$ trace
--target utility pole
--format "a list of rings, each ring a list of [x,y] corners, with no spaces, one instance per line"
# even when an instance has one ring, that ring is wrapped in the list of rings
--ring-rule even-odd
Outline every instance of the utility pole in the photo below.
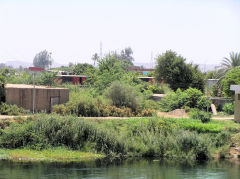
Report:
[[[102,59],[102,41],[100,41],[100,59]]]

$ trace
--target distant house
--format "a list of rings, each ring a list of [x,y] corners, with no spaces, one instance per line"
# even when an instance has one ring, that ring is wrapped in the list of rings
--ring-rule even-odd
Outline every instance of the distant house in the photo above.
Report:
[[[146,76],[151,72],[155,70],[153,69],[147,69],[142,67],[136,66],[132,66],[131,68],[130,66],[128,70],[131,72],[134,72],[135,71],[139,73],[141,75],[145,75]]]
[[[137,77],[143,81],[148,82],[152,84],[156,83],[155,82],[155,78],[154,77],[150,77],[144,76],[146,77]]]
[[[66,103],[69,99],[69,89],[65,88],[56,88],[44,86],[36,86],[35,89],[35,100],[34,111],[36,112],[47,111],[47,112],[51,111],[53,105],[61,104]],[[9,104],[14,104],[25,109],[27,111],[33,111],[34,97],[34,89],[33,85],[17,84],[8,84],[5,86],[6,96],[6,103]]]
[[[88,78],[88,76],[84,75],[74,75],[73,72],[61,71],[59,71],[57,75],[57,77],[58,77],[56,81],[61,84],[62,83],[71,83],[75,85],[84,85],[85,83],[86,78]]]
[[[82,75],[57,75],[58,79],[57,78],[57,82],[62,83],[71,83],[75,85],[80,84],[80,85],[84,85],[85,83],[86,78],[88,78],[88,76]]]

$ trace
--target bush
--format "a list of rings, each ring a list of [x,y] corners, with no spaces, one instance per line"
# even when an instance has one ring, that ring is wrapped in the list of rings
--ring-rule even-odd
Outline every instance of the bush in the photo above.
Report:
[[[158,94],[166,94],[170,92],[171,90],[168,84],[164,84],[164,83],[159,84],[155,83],[154,85],[148,85],[148,90],[151,90],[153,93]]]
[[[116,153],[124,153],[124,144],[114,135],[108,131],[98,128],[91,124],[83,120],[72,117],[64,117],[64,118],[54,115],[46,116],[48,115],[39,115],[33,120],[29,120],[22,124],[14,123],[4,130],[2,130],[2,134],[0,137],[0,146],[6,148],[10,148],[29,147],[35,149],[42,149],[50,147],[66,146],[72,149],[82,149],[87,142],[94,142],[94,147],[97,152],[103,152],[107,154]]]
[[[71,115],[89,117],[106,117],[110,116],[119,117],[123,117],[144,116],[153,116],[151,115],[155,112],[154,110],[142,108],[143,109],[136,109],[134,112],[131,108],[123,106],[122,107],[118,107],[110,105],[104,104],[103,100],[99,97],[98,98],[94,98],[87,93],[86,91],[82,90],[81,91],[75,92],[71,92],[70,95],[70,101],[68,102],[64,105],[62,104],[53,106],[52,111],[52,112],[63,115]]]
[[[231,139],[231,134],[227,131],[224,131],[220,132],[218,135],[217,133],[216,140],[216,147],[221,147],[225,145],[230,143]]]
[[[197,109],[192,109],[189,114],[191,118],[196,119],[198,119],[202,121],[202,123],[208,123],[210,121],[211,117],[212,114],[210,113],[204,112],[206,111],[201,111]]]
[[[222,109],[224,113],[231,115],[234,114],[234,103],[226,103],[225,105],[224,103],[223,109]]]
[[[139,104],[138,100],[138,96],[135,89],[132,87],[126,84],[116,81],[111,84],[111,86],[105,91],[104,95],[111,101],[112,105],[116,106],[117,107],[128,107],[135,111],[137,110]]]
[[[22,108],[15,105],[11,105],[4,103],[3,102],[0,106],[0,114],[5,115],[20,115],[25,113],[25,110]]]
[[[160,107],[162,111],[166,112],[174,110],[180,108],[197,108],[201,110],[202,110],[206,109],[207,105],[207,103],[211,104],[212,103],[208,100],[207,99],[200,90],[192,88],[190,88],[182,92],[179,88],[176,92],[172,92],[167,95],[167,96],[162,98],[160,102]]]
[[[234,92],[230,90],[230,85],[239,85],[240,83],[240,69],[239,67],[235,67],[235,68],[227,72],[225,76],[222,81],[224,95],[227,97],[232,97],[234,96]]]

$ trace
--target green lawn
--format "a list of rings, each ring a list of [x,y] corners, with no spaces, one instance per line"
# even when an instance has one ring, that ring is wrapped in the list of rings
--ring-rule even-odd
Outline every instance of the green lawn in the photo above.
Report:
[[[2,159],[6,159],[16,161],[55,161],[59,162],[76,161],[87,161],[99,159],[105,157],[105,155],[101,154],[90,153],[78,151],[76,151],[64,148],[58,147],[59,148],[47,149],[39,151],[38,150],[22,149],[0,149],[0,158]]]

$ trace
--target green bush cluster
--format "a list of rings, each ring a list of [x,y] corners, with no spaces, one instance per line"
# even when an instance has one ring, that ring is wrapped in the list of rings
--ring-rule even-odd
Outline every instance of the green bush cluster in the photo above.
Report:
[[[159,84],[155,83],[156,84],[150,85],[152,84],[148,85],[148,90],[149,90],[156,94],[166,94],[170,92],[171,90],[168,84],[164,84],[164,83]]]
[[[137,109],[133,109],[124,106],[118,107],[111,105],[105,104],[101,98],[94,98],[82,90],[82,94],[81,92],[74,93],[76,92],[71,93],[70,99],[71,100],[64,105],[63,104],[54,106],[53,105],[52,112],[63,115],[71,115],[89,117],[105,117],[110,116],[119,117],[123,117],[144,116],[152,116],[155,111],[151,109],[141,109],[143,110]]]
[[[234,103],[226,103],[225,105],[224,103],[223,109],[222,109],[224,113],[231,115],[234,114]]]
[[[189,116],[193,119],[198,119],[202,121],[202,123],[208,123],[210,120],[212,115],[211,113],[207,113],[207,112],[196,109],[192,109],[189,114]]]
[[[126,107],[130,108],[134,111],[136,111],[138,107],[139,103],[138,101],[138,97],[137,93],[135,89],[129,85],[123,83],[119,81],[114,81],[109,88],[105,90],[104,96],[110,100],[112,105],[116,106],[117,107]]]
[[[167,96],[162,98],[160,102],[160,109],[165,112],[166,112],[181,108],[197,108],[201,110],[202,110],[206,109],[207,105],[207,103],[211,104],[211,103],[203,94],[200,90],[194,88],[190,88],[184,91],[183,91],[179,89],[175,92],[170,92]]]
[[[3,104],[0,104],[0,114],[5,115],[20,115],[25,113],[25,110],[23,108],[19,107],[16,105],[10,105],[5,103],[1,103]]]
[[[59,146],[66,146],[73,149],[80,149],[84,148],[87,142],[94,142],[94,149],[98,152],[102,152],[107,154],[116,153],[120,154],[124,153],[124,144],[117,140],[115,136],[107,131],[100,129],[85,121],[71,117],[66,117],[62,118],[58,116],[54,115],[48,116],[44,115],[40,115],[33,120],[29,120],[22,124],[13,123],[10,127],[5,129],[1,131],[2,133],[0,137],[0,146],[6,148],[16,148],[27,147],[35,149],[42,149],[50,147]]]
[[[97,125],[89,121],[73,117],[61,117],[57,115],[38,115],[32,120],[27,120],[21,124],[17,123],[10,124],[10,127],[1,130],[0,141],[0,146],[6,148],[16,148],[27,147],[35,149],[42,149],[52,147],[64,146],[73,149],[93,151],[104,153],[108,155],[119,156],[137,156],[169,158],[177,157],[186,158],[190,158],[198,160],[210,158],[210,146],[211,142],[208,136],[184,130],[179,128],[173,123],[161,119],[155,118],[143,120],[129,120],[121,125],[114,124],[114,125],[101,124]],[[122,125],[126,125],[123,129],[119,129]]]

